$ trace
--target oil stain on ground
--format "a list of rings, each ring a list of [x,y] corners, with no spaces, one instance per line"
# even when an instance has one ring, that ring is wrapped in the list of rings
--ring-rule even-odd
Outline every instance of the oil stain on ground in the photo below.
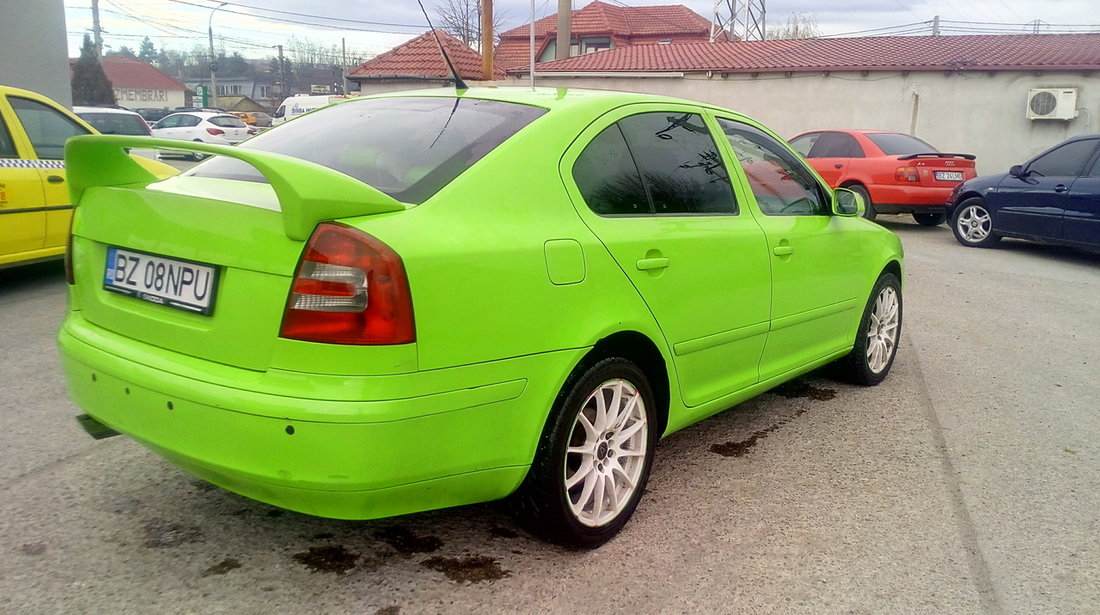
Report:
[[[145,533],[144,547],[151,548],[176,547],[180,544],[202,542],[202,536],[201,531],[198,527],[181,525],[157,518],[147,521],[144,527]]]
[[[756,445],[771,433],[784,426],[805,413],[806,409],[800,409],[790,416],[783,417],[774,424],[763,429],[755,431],[746,439],[739,441],[711,445],[710,451],[726,457],[741,457],[745,455]],[[804,398],[819,401],[826,401],[834,399],[837,394],[835,390],[826,388],[819,388],[797,380],[782,384],[768,392],[789,399]]]
[[[314,572],[321,572],[343,574],[355,567],[360,555],[349,551],[343,545],[331,545],[320,547],[311,547],[306,551],[292,555],[293,557]]]
[[[496,559],[488,556],[476,555],[458,558],[432,557],[421,562],[421,566],[440,572],[453,581],[460,583],[478,583],[498,580],[510,576],[511,572],[502,568]]]
[[[236,568],[241,568],[241,564],[238,560],[231,558],[226,558],[225,560],[206,569],[201,575],[203,577],[207,577],[217,575],[223,575]]]
[[[389,606],[378,609],[375,613],[375,615],[399,615],[400,611],[400,606],[394,605]]]
[[[418,553],[429,553],[438,550],[443,544],[442,540],[434,536],[416,536],[406,528],[401,526],[382,528],[374,533],[376,538],[388,544],[400,553],[406,555]]]

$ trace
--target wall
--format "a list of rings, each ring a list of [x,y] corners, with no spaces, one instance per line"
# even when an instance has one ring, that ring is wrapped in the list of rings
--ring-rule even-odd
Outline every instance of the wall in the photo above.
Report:
[[[67,107],[72,106],[64,6],[62,0],[37,0],[33,2],[14,0],[0,0],[0,84],[31,90],[44,95]]]
[[[945,152],[976,153],[978,174],[998,173],[1071,136],[1100,131],[1100,75],[1077,72],[936,72],[855,72],[771,74],[688,74],[682,77],[634,78],[622,77],[535,77],[538,86],[577,87],[647,92],[704,101],[733,109],[759,120],[786,139],[808,130],[831,128],[881,129],[912,133]],[[1077,87],[1077,107],[1082,110],[1073,121],[1029,120],[1025,118],[1028,90],[1039,87]],[[512,85],[527,85],[527,77],[508,80]]]

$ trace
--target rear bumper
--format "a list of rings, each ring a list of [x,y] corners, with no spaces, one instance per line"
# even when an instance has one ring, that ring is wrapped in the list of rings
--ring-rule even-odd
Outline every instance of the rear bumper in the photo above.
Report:
[[[937,187],[894,185],[871,185],[869,189],[872,201],[876,210],[881,213],[944,213],[945,205],[952,192],[954,186]]]
[[[127,359],[129,347],[139,344],[93,326],[73,311],[58,334],[64,368],[73,400],[95,420],[135,439],[191,473],[234,492],[287,509],[331,518],[368,519],[496,499],[513,492],[526,474],[549,409],[561,382],[584,350],[556,352],[434,372],[429,379],[420,374],[361,378],[405,380],[407,394],[399,399],[336,399],[320,385],[293,399],[265,390],[265,374],[241,369],[238,383],[225,382],[225,367],[220,367],[218,383],[194,377],[196,359],[162,351],[165,361],[157,367]],[[164,369],[177,360],[181,370]],[[466,386],[438,386],[461,381]],[[538,383],[524,375],[539,375]],[[340,390],[364,390],[354,386]]]

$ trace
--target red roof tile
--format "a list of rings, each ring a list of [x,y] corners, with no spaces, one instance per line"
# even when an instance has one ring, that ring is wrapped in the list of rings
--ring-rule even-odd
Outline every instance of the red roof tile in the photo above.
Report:
[[[537,64],[536,71],[549,72],[679,72],[711,70],[725,72],[811,72],[833,70],[1043,70],[1061,69],[1100,70],[1100,34],[1040,34],[1022,35],[913,36],[811,39],[633,46]],[[518,67],[510,72],[523,72],[526,67]]]
[[[432,31],[429,31],[365,62],[349,72],[349,77],[354,78],[412,76],[446,79],[452,77]],[[446,50],[460,77],[472,80],[481,80],[483,73],[481,55],[451,35],[442,30],[436,30],[440,42]],[[494,79],[504,79],[505,74],[502,68],[494,67]]]
[[[186,86],[166,74],[154,66],[136,58],[123,55],[105,56],[101,58],[101,64],[107,77],[115,88],[131,88],[178,91],[187,91]],[[72,58],[69,65],[72,66],[78,59]]]
[[[709,41],[711,22],[683,5],[668,5],[639,7],[617,6],[597,0],[572,13],[570,30],[573,37],[606,36],[614,38],[616,47],[643,44],[654,44],[664,40],[676,42],[704,42]],[[505,67],[528,65],[530,56],[530,31],[528,23],[500,34],[500,41],[495,52],[495,62]],[[554,14],[535,21],[536,54],[540,54],[549,40],[556,37],[558,15]]]

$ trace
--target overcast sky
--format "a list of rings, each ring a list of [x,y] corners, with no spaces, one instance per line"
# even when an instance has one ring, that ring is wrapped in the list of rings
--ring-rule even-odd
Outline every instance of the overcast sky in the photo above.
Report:
[[[207,46],[207,25],[212,22],[216,45],[252,57],[274,56],[273,46],[295,37],[339,46],[343,40],[349,48],[370,54],[378,54],[428,29],[415,0],[231,0],[213,14],[221,0],[100,0],[100,18],[108,51],[124,45],[136,50],[143,36],[149,36],[158,48],[189,49],[196,45]],[[794,11],[813,17],[823,35],[832,35],[925,22],[937,15],[944,21],[944,32],[1008,30],[988,23],[1022,24],[1042,19],[1041,31],[1051,31],[1065,25],[1093,25],[1092,31],[1100,31],[1100,0],[849,0],[824,4],[817,0],[766,0],[767,25],[782,25]],[[78,55],[82,33],[91,31],[91,0],[64,0],[71,55]],[[531,0],[494,0],[495,11],[507,29],[530,21]],[[680,0],[684,4],[710,20],[714,6],[714,0]],[[535,0],[535,19],[556,12],[557,0]],[[610,3],[643,6],[676,4],[675,0],[604,0]],[[422,0],[435,22],[434,6],[442,0]],[[590,0],[573,0],[574,9],[584,7]],[[334,27],[322,28],[314,24],[327,24]]]

